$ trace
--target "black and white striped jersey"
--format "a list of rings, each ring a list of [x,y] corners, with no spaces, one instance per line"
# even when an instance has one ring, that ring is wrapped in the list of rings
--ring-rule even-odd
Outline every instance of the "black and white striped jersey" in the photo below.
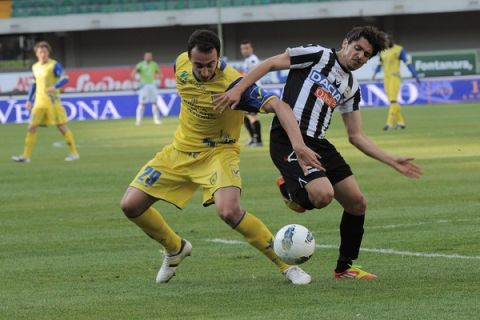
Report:
[[[359,110],[360,96],[360,90],[358,82],[353,76],[351,72],[342,67],[338,61],[335,50],[316,45],[306,46],[286,49],[290,56],[290,70],[281,99],[291,106],[300,127],[302,134],[317,139],[323,139],[330,124],[334,110],[338,108],[342,114]],[[272,131],[279,129],[283,130],[276,116],[272,124]]]

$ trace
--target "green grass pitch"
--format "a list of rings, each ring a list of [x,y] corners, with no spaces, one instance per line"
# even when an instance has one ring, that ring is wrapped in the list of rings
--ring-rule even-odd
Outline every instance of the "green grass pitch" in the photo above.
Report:
[[[296,288],[285,280],[268,260],[247,244],[210,242],[211,239],[244,240],[217,217],[213,207],[202,208],[199,191],[182,212],[163,202],[156,205],[174,229],[193,244],[193,255],[183,263],[170,283],[159,286],[153,282],[161,261],[159,246],[125,218],[119,208],[119,202],[128,184],[142,165],[171,140],[178,119],[169,117],[161,126],[154,126],[148,118],[142,127],[136,127],[133,120],[70,122],[82,155],[80,161],[69,163],[63,162],[68,150],[57,143],[63,140],[55,128],[40,129],[31,164],[14,164],[9,157],[22,151],[26,125],[0,125],[0,319],[409,319],[476,319],[480,310],[480,236],[480,104],[464,105],[403,107],[408,129],[382,132],[387,109],[364,109],[362,113],[365,131],[379,145],[390,153],[415,156],[425,175],[419,180],[406,179],[392,169],[365,156],[348,143],[340,116],[336,113],[328,136],[351,165],[363,192],[369,201],[363,247],[358,264],[380,276],[376,281],[337,281],[332,278],[339,240],[338,229],[342,209],[335,203],[324,209],[298,215],[284,207],[275,184],[277,173],[268,155],[268,148],[242,148],[241,163],[243,183],[242,206],[262,219],[274,233],[286,223],[300,223],[311,229],[319,245],[313,257],[302,267],[314,277],[311,285]],[[267,138],[271,115],[262,116],[264,134]],[[242,143],[248,139],[243,132]]]

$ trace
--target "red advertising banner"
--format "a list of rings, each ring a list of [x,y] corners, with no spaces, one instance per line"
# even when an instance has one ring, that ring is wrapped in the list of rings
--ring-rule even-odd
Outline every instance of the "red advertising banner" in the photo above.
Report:
[[[66,72],[69,78],[69,82],[63,87],[63,91],[68,92],[84,92],[121,91],[135,90],[139,86],[138,79],[131,79],[132,67],[114,67],[112,68],[78,69],[67,69]],[[27,92],[32,83],[32,74],[29,72],[17,72],[15,73],[0,73],[0,93],[10,93],[15,94]],[[161,66],[160,68],[163,76],[157,86],[160,88],[175,88],[175,79],[173,70],[173,66]]]
[[[131,78],[132,67],[120,67],[116,68],[84,69],[76,69],[66,70],[69,77],[69,83],[64,88],[64,92],[85,92],[108,91],[118,91],[135,90],[138,86],[138,81]],[[159,84],[157,84],[159,88],[175,88],[175,81],[173,67],[167,66],[160,67],[162,75],[162,77]]]

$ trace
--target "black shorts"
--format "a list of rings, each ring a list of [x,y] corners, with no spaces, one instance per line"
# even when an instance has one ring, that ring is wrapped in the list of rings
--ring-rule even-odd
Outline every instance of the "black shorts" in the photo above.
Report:
[[[321,177],[327,177],[332,185],[333,185],[346,178],[353,175],[350,167],[332,144],[326,139],[319,140],[304,136],[304,140],[307,146],[313,150],[321,156],[320,162],[327,171],[321,171],[317,169],[313,168],[306,177],[296,159],[293,149],[289,140],[271,133],[270,146],[270,152],[271,158],[285,180],[287,189],[289,193],[296,193],[299,189],[303,189],[306,184],[311,181]]]

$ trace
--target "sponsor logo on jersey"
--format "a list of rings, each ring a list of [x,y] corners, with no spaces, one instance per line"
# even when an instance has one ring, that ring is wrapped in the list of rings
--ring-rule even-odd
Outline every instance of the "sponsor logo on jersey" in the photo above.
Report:
[[[330,82],[327,77],[317,70],[313,70],[310,75],[310,79],[320,87],[314,92],[315,96],[325,102],[329,107],[333,108],[342,100],[343,96],[341,92],[336,88],[339,87]]]
[[[322,100],[327,106],[333,109],[336,107],[337,103],[337,102],[333,96],[323,88],[317,88],[314,94],[317,98]]]

